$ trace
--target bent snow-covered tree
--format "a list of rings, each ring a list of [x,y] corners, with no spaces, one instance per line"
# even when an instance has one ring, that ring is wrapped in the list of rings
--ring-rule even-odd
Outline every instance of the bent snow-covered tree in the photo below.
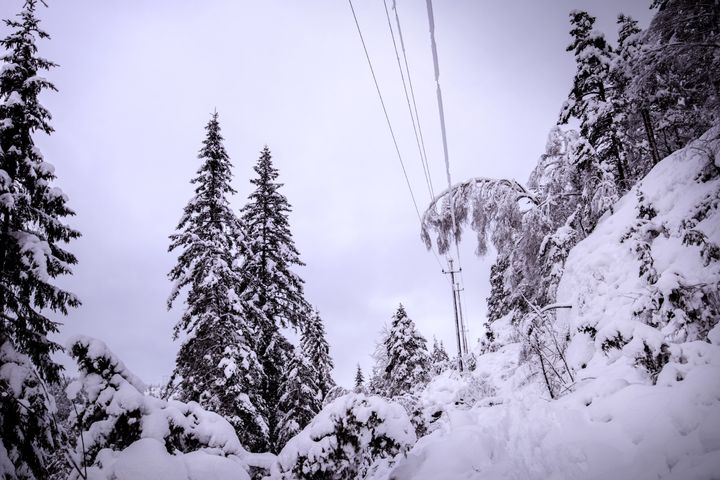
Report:
[[[65,243],[80,235],[65,223],[65,218],[74,214],[67,204],[68,199],[55,184],[54,166],[45,160],[34,139],[36,133],[49,134],[53,132],[48,111],[38,100],[42,93],[56,88],[41,73],[56,65],[37,55],[36,41],[49,37],[40,27],[36,12],[36,0],[27,0],[17,18],[4,22],[11,32],[0,41],[4,53],[0,59],[0,197],[0,478],[39,478],[46,475],[48,456],[55,449],[56,427],[52,417],[54,403],[48,393],[46,382],[58,382],[61,368],[51,356],[61,347],[47,337],[58,331],[58,323],[50,318],[50,314],[66,314],[68,309],[79,305],[78,298],[54,284],[54,278],[70,273],[76,258],[63,247]]]
[[[223,144],[216,112],[206,126],[207,134],[199,154],[202,163],[192,183],[196,185],[195,194],[185,208],[176,232],[171,237],[170,251],[180,250],[177,263],[168,276],[175,284],[167,304],[169,309],[183,289],[187,289],[184,311],[175,328],[175,339],[182,333],[187,335],[178,353],[172,381],[178,398],[184,401],[195,401],[204,407],[225,417],[235,428],[246,448],[263,450],[267,447],[268,427],[261,413],[264,407],[259,393],[263,378],[263,371],[255,352],[252,330],[247,320],[248,312],[241,308],[236,289],[240,283],[233,263],[238,250],[242,249],[237,219],[229,206],[227,196],[235,192],[230,185],[231,165]]]

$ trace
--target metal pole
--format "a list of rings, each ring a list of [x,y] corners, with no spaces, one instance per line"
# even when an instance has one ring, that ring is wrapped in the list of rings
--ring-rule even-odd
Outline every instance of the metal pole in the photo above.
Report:
[[[457,273],[453,268],[453,259],[448,259],[449,266],[450,270],[446,273],[443,269],[443,273],[451,275],[451,279],[455,322],[458,357],[458,365],[459,371],[463,372],[463,359],[462,361],[463,353],[460,329],[460,322],[458,310],[458,305],[456,292],[455,273]]]

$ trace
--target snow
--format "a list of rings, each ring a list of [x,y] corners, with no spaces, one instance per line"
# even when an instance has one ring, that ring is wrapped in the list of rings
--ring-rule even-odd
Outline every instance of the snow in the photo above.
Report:
[[[400,404],[375,396],[351,393],[336,399],[324,407],[308,426],[286,444],[272,466],[270,478],[274,480],[298,478],[298,471],[302,472],[303,478],[323,478],[331,472],[335,472],[333,478],[363,478],[370,472],[388,471],[393,457],[406,451],[416,440],[415,431],[405,410]]]
[[[147,389],[142,381],[132,374],[103,342],[86,336],[77,336],[68,341],[67,349],[77,356],[78,348],[86,353],[80,359],[80,377],[68,386],[67,394],[74,398],[83,389],[95,414],[83,435],[84,446],[89,452],[97,445],[105,445],[104,438],[111,433],[118,419],[126,415],[132,418],[139,417],[139,437],[120,451],[105,448],[99,451],[88,467],[88,479],[127,480],[158,479],[177,480],[249,480],[247,458],[252,456],[241,445],[232,426],[221,416],[203,409],[195,402],[168,401],[143,394]],[[263,463],[253,456],[253,465]],[[82,453],[80,449],[76,454],[78,463]]]
[[[142,438],[120,452],[116,452],[106,449],[100,452],[99,456],[101,467],[93,467],[88,469],[88,480],[103,480],[107,479],[118,480],[155,480],[159,479],[168,480],[245,480],[250,478],[244,469],[243,463],[233,459],[198,451],[177,455],[168,453],[163,442],[153,438]]]
[[[478,351],[475,372],[446,371],[434,378],[420,395],[420,407],[429,432],[404,456],[399,454],[394,466],[371,477],[375,480],[536,479],[717,479],[720,471],[720,325],[714,324],[704,338],[698,329],[692,333],[692,323],[649,325],[635,315],[652,290],[639,274],[640,264],[633,245],[622,237],[638,224],[638,190],[657,213],[651,222],[662,226],[667,233],[648,239],[659,291],[669,292],[680,283],[720,285],[720,272],[717,262],[703,262],[699,246],[682,244],[688,221],[704,202],[720,194],[720,177],[702,181],[700,173],[720,157],[720,125],[697,141],[660,162],[633,190],[626,194],[600,222],[595,231],[571,250],[558,289],[557,302],[573,308],[556,310],[558,324],[571,326],[567,359],[576,377],[573,385],[557,400],[549,400],[543,385],[522,360],[522,351],[508,318],[499,319],[491,325],[500,346],[493,352]],[[690,227],[703,233],[708,242],[720,242],[720,216],[716,205]],[[665,347],[668,360],[654,378],[636,362],[646,346],[655,352]],[[620,334],[625,341],[617,347],[607,347],[604,342]],[[677,336],[679,325],[691,333]],[[596,328],[595,337],[584,327]]]

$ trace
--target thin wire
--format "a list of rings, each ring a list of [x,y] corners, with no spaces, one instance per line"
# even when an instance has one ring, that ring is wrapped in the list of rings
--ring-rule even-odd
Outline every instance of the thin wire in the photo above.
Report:
[[[377,79],[361,30],[352,2],[352,0],[348,0],[353,16],[354,20],[362,45],[373,79],[376,89],[394,145],[412,201],[414,207],[420,224],[422,224],[422,219],[419,210],[407,173],[389,117],[381,92]],[[433,249],[432,251],[438,264],[442,268],[442,264],[438,256]]]
[[[421,146],[414,114],[413,111],[403,70],[392,24],[387,4],[387,0],[383,0],[384,7],[386,15],[387,22],[391,37],[399,70],[409,114],[410,115],[419,155],[431,201],[434,197],[433,190],[426,162],[423,156],[423,151]]]
[[[396,4],[396,0],[393,0],[393,9],[395,16],[402,53],[407,74],[411,97],[420,140],[425,167],[427,169],[429,180],[432,200],[435,198],[434,189],[430,172],[427,154],[424,141],[421,125],[417,108],[413,85],[403,37],[401,27],[398,10]]]
[[[428,18],[431,41],[431,49],[432,53],[436,87],[436,94],[441,130],[443,148],[448,188],[448,195],[450,195],[450,207],[453,230],[453,235],[460,274],[460,282],[459,289],[464,282],[462,274],[461,259],[459,244],[457,237],[457,224],[454,206],[454,198],[452,186],[445,120],[441,87],[439,80],[440,76],[438,55],[435,37],[435,24],[432,4],[432,0],[426,0]],[[466,338],[465,327],[463,324],[462,330],[465,346],[466,344]],[[460,308],[462,308],[462,301],[459,301]],[[464,325],[464,317],[462,321]],[[458,291],[458,298],[460,296]]]
[[[437,48],[435,37],[435,27],[432,0],[426,0],[431,42],[436,88],[436,93],[439,115],[443,148],[448,188],[448,193],[450,196],[450,208],[453,231],[453,235],[458,261],[458,266],[460,266],[460,254],[457,236],[457,225],[454,204],[454,197],[452,187],[446,129],[441,87],[439,79],[440,75]]]
[[[381,92],[377,79],[359,24],[352,2],[352,0],[348,0],[356,26],[363,48],[372,76],[376,89],[387,123],[393,142],[407,185],[419,221],[422,222],[417,204],[407,173],[398,145]]]

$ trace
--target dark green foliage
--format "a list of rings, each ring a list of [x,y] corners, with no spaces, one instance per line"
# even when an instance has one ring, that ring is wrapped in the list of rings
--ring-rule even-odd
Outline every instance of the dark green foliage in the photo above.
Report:
[[[283,446],[294,436],[309,424],[316,414],[321,410],[322,400],[319,393],[319,389],[315,382],[314,367],[303,348],[291,357],[284,371],[281,387],[281,392],[278,407],[281,413],[278,428],[278,445]]]
[[[9,479],[22,478],[41,478],[53,469],[51,453],[56,449],[61,431],[53,417],[54,409],[48,387],[60,379],[61,368],[51,356],[61,348],[47,336],[56,333],[59,325],[50,315],[67,313],[68,309],[81,304],[75,296],[54,284],[55,278],[70,273],[75,258],[63,245],[81,234],[64,223],[74,213],[67,205],[68,198],[53,184],[56,179],[53,166],[45,161],[35,142],[35,134],[52,134],[51,114],[38,100],[43,92],[56,90],[53,84],[42,77],[44,71],[53,68],[55,64],[39,56],[36,41],[50,37],[39,26],[35,0],[26,0],[16,19],[3,20],[8,33],[0,42],[3,51],[0,61],[0,185],[0,447],[9,453],[0,467],[0,477]]]
[[[398,309],[393,318],[389,335],[385,341],[385,346],[387,353],[387,364],[384,377],[387,391],[384,393],[389,397],[391,397],[408,393],[428,382],[430,371],[430,358],[426,345],[426,341],[417,330],[414,323],[407,315],[403,306],[399,305]]]
[[[280,173],[273,165],[270,150],[265,146],[254,168],[256,175],[250,182],[256,187],[249,197],[249,202],[241,210],[242,233],[245,243],[238,259],[238,293],[247,315],[247,321],[256,334],[255,350],[264,374],[261,384],[261,395],[266,406],[263,413],[269,434],[268,442],[269,450],[277,452],[279,448],[279,430],[283,413],[276,407],[280,401],[282,385],[283,365],[287,365],[292,357],[292,347],[279,331],[280,327],[294,327],[304,331],[312,315],[310,306],[304,297],[303,280],[291,269],[304,265],[295,246],[289,226],[288,216],[291,210],[288,200],[279,191],[282,184],[276,181]],[[327,378],[318,382],[318,387],[326,392]],[[315,354],[308,349],[309,356]]]
[[[199,154],[201,165],[191,183],[196,184],[195,195],[186,206],[175,233],[171,237],[170,251],[180,250],[177,263],[168,276],[175,284],[168,301],[168,309],[183,289],[188,289],[183,314],[175,329],[176,339],[182,332],[188,336],[179,350],[171,383],[175,396],[184,401],[196,401],[206,409],[223,415],[235,428],[242,443],[249,449],[263,450],[267,448],[269,431],[262,414],[264,405],[260,390],[264,379],[263,369],[256,355],[255,330],[248,319],[252,314],[247,305],[241,306],[238,301],[240,280],[234,264],[237,255],[244,251],[238,220],[230,208],[227,196],[235,193],[230,183],[232,177],[230,160],[224,148],[217,112],[206,125],[206,136]]]
[[[359,363],[357,366],[354,382],[354,389],[355,393],[362,393],[365,389],[365,381],[363,373]]]
[[[324,399],[328,393],[335,385],[331,372],[334,366],[329,353],[329,345],[325,337],[325,332],[322,320],[316,309],[307,319],[303,327],[301,334],[301,348],[308,360],[309,364],[313,366],[313,384],[317,386],[319,398]]]

